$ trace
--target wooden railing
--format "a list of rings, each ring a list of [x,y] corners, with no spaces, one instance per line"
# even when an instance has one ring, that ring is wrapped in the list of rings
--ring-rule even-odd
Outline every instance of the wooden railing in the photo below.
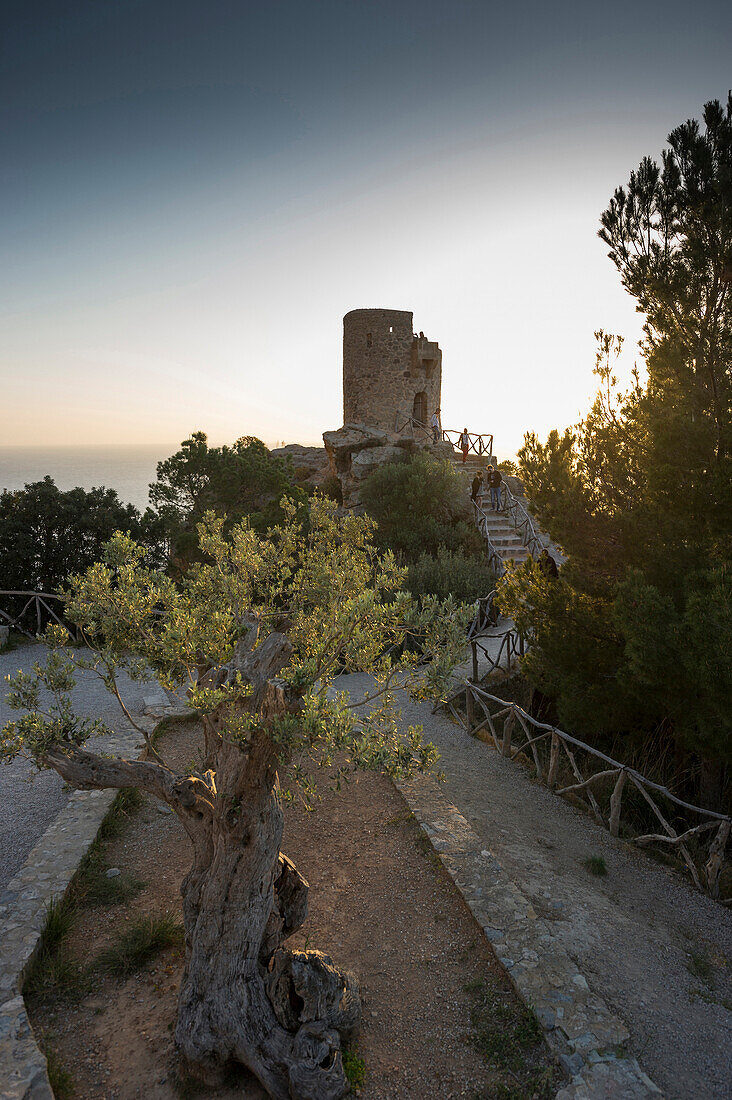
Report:
[[[5,625],[32,639],[42,633],[45,625],[51,620],[63,626],[68,626],[63,621],[63,601],[61,597],[51,593],[11,590],[0,590],[0,617],[1,625]],[[3,609],[3,604],[7,607],[9,597],[16,606],[22,607],[15,615]],[[33,623],[37,629],[33,635],[23,624]],[[57,604],[57,611],[50,605],[52,600]]]
[[[511,672],[515,660],[525,655],[526,648],[525,639],[515,629],[509,628],[502,634],[493,634],[489,640],[495,645],[496,640],[500,638],[499,648],[496,654],[489,651],[488,642],[469,635],[472,659],[472,680],[478,681],[479,654],[482,653],[489,666],[488,673],[502,669],[502,663],[505,659],[505,672]]]
[[[409,427],[415,433],[427,440],[432,441],[433,433],[430,426],[412,416],[398,413],[396,417],[394,430],[397,434]],[[469,433],[469,451],[480,456],[492,456],[494,434]],[[455,449],[460,449],[459,442],[463,433],[459,430],[447,429],[441,429],[441,440],[452,444]]]
[[[412,416],[397,413],[395,420],[394,431],[398,434],[408,428],[411,430],[412,434],[422,438],[426,441],[432,442],[433,438],[433,433],[430,427]]]
[[[503,505],[505,513],[510,517],[516,530],[532,557],[537,558],[545,548],[545,544],[538,532],[533,519],[521,501],[513,493],[508,484],[504,481],[502,485],[503,495]]]
[[[491,540],[489,520],[486,511],[473,499],[473,506],[475,510],[475,523],[486,544],[486,549],[488,557],[488,564],[493,570],[498,580],[505,571],[505,564],[497,548]]]
[[[475,615],[468,629],[468,639],[472,640],[475,636],[480,634],[487,629],[496,625],[498,612],[494,605],[495,590],[492,590],[487,596],[478,598],[475,602],[475,606],[476,610]]]
[[[493,435],[468,432],[469,452],[481,456],[491,456],[493,452]],[[460,440],[463,434],[462,431],[447,429],[442,430],[442,440],[452,444],[454,448],[460,450]]]
[[[594,818],[616,838],[620,833],[624,790],[632,787],[649,807],[659,824],[659,831],[628,836],[629,841],[642,848],[652,845],[674,850],[680,854],[696,888],[727,905],[732,905],[732,897],[719,900],[720,880],[732,824],[731,817],[683,801],[665,787],[563,731],[535,719],[515,703],[505,701],[485,691],[479,684],[468,681],[443,704],[469,733],[477,735],[488,731],[495,747],[503,756],[512,760],[521,755],[533,760],[536,776],[558,795],[571,796],[581,801]],[[659,795],[674,809],[704,820],[696,824],[686,822],[680,832],[667,820],[672,814],[658,806]],[[568,766],[572,781],[559,783],[563,764]],[[593,771],[584,777],[577,759],[579,753],[586,754],[585,772]],[[465,716],[454,704],[465,699]],[[693,857],[691,847],[699,849]]]

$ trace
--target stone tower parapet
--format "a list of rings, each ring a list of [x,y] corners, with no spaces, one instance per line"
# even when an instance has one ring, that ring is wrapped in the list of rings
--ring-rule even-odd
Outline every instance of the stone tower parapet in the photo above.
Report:
[[[344,424],[362,424],[393,432],[398,416],[412,416],[426,425],[440,403],[441,387],[441,352],[437,343],[413,333],[413,315],[411,311],[380,309],[356,309],[344,316],[343,374]]]

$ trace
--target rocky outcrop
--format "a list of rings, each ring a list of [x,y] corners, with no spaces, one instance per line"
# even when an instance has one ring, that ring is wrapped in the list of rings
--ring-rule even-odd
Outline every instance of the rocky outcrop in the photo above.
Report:
[[[297,484],[307,488],[318,488],[330,477],[335,477],[340,482],[344,507],[357,510],[360,506],[360,486],[378,465],[401,460],[418,450],[426,449],[443,458],[453,455],[453,447],[444,441],[433,446],[425,439],[416,439],[407,434],[399,434],[363,424],[348,423],[339,429],[323,432],[324,447],[291,444],[272,450],[272,455],[291,459]]]
[[[270,451],[272,455],[284,458],[288,457],[292,460],[296,482],[300,485],[310,487],[316,487],[322,484],[330,472],[329,457],[324,447],[308,446],[297,444],[290,444]]]
[[[383,464],[402,460],[408,455],[430,445],[408,436],[403,436],[378,428],[362,424],[347,424],[339,429],[322,433],[330,465],[330,473],[339,479],[341,486],[344,507],[357,510],[360,506],[360,490],[363,480],[371,474],[376,467]]]

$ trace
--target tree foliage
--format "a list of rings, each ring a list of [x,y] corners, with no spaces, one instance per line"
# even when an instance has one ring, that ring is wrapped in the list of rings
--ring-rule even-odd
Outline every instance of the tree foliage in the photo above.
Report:
[[[423,554],[408,566],[407,587],[417,599],[431,594],[441,599],[451,598],[472,603],[478,597],[487,595],[495,586],[495,574],[485,559],[465,554],[462,550],[452,551],[440,547],[435,555]]]
[[[162,527],[150,509],[142,517],[134,506],[122,503],[114,490],[101,487],[86,491],[82,487],[62,492],[48,475],[41,481],[27,484],[22,490],[3,492],[0,496],[0,586],[7,589],[56,592],[64,585],[70,574],[82,572],[99,559],[104,545],[117,530],[127,533],[143,546],[149,561],[159,563],[162,559]]]
[[[199,527],[201,558],[179,582],[146,566],[142,549],[125,535],[114,536],[100,561],[72,582],[67,611],[88,642],[88,652],[69,651],[63,630],[51,627],[46,638],[52,650],[46,665],[14,677],[8,702],[23,713],[3,730],[0,756],[5,762],[24,754],[81,789],[139,787],[167,803],[178,815],[192,841],[193,865],[182,886],[187,962],[180,995],[176,1041],[187,1060],[210,1072],[234,1058],[248,1065],[272,1096],[334,1100],[347,1094],[339,1041],[359,1016],[354,983],[318,952],[291,952],[281,945],[306,919],[307,883],[281,852],[282,818],[279,774],[287,766],[294,791],[312,801],[316,768],[336,762],[336,776],[364,767],[404,777],[435,762],[435,752],[415,726],[402,731],[392,689],[399,684],[420,695],[445,692],[452,666],[463,656],[468,609],[433,599],[417,604],[402,588],[404,574],[390,553],[380,555],[372,544],[373,521],[365,517],[338,517],[336,503],[315,497],[305,526],[292,502],[283,502],[284,520],[263,540],[247,519],[227,530],[223,519],[207,512]],[[114,694],[122,666],[136,679],[155,675],[167,689],[185,688],[204,725],[200,762],[184,773],[170,768],[144,730],[146,758],[131,762],[87,750],[86,741],[101,728],[77,718],[68,699],[76,668],[94,669]],[[329,687],[343,666],[373,674],[374,687],[365,709]],[[426,665],[403,644],[414,634],[423,641]]]
[[[530,564],[504,581],[501,603],[536,640],[525,666],[536,683],[557,700],[560,719],[589,736],[663,729],[677,747],[717,765],[716,799],[721,799],[722,763],[732,757],[732,721],[724,701],[732,693],[730,590],[732,556],[732,100],[724,106],[715,101],[704,106],[704,126],[691,119],[672,132],[660,165],[645,157],[625,188],[618,188],[602,218],[601,237],[645,321],[642,349],[648,374],[644,383],[636,373],[628,392],[621,392],[613,372],[620,341],[600,330],[596,368],[601,387],[589,414],[575,429],[551,433],[545,444],[528,434],[519,456],[527,494],[545,527],[569,557],[558,581],[551,582]]]
[[[208,510],[226,518],[227,529],[246,516],[256,530],[262,532],[283,518],[278,503],[285,492],[296,500],[304,500],[304,494],[295,487],[292,466],[288,459],[272,455],[263,442],[252,436],[241,437],[232,446],[210,447],[205,433],[198,431],[182,442],[180,450],[157,465],[157,481],[150,486],[150,502],[157,508],[169,534],[173,560],[178,569],[185,569],[198,552],[197,526]]]
[[[483,550],[482,541],[473,522],[465,483],[449,461],[435,458],[426,452],[419,452],[402,462],[388,463],[376,468],[364,482],[361,498],[368,512],[377,522],[376,540],[381,547],[390,549],[407,561],[415,562],[424,552],[435,556],[440,548],[477,554]]]

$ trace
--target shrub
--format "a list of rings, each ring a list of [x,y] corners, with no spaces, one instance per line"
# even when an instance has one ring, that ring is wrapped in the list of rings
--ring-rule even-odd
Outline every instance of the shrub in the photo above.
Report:
[[[415,598],[426,595],[437,595],[441,600],[451,596],[456,600],[469,602],[488,594],[495,585],[495,575],[485,560],[466,555],[462,550],[452,551],[440,546],[435,554],[423,553],[409,568],[407,582],[408,589]]]
[[[388,463],[376,468],[363,484],[361,498],[369,514],[377,521],[378,527],[375,540],[383,549],[390,549],[409,561],[415,561],[423,553],[436,554],[440,547],[471,553],[483,553],[482,540],[474,524],[467,486],[450,461],[435,458],[421,451],[402,462]]]

